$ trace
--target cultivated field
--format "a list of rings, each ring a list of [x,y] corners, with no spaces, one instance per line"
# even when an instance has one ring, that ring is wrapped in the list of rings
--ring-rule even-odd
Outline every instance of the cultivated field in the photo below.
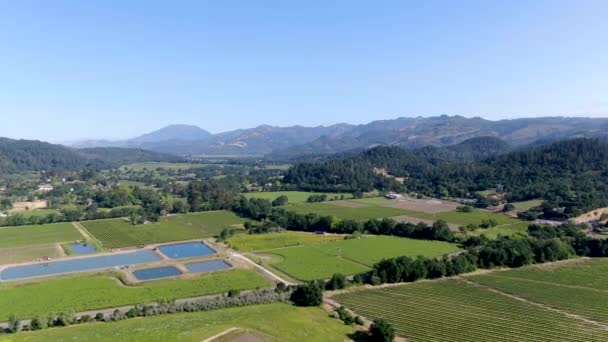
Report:
[[[455,202],[445,201],[433,198],[429,199],[424,199],[406,198],[399,200],[391,200],[380,197],[376,198],[369,198],[352,200],[353,202],[384,206],[403,209],[420,212],[433,213],[453,211],[461,204]]]
[[[164,169],[181,170],[185,170],[193,168],[200,167],[204,166],[204,164],[188,163],[178,163],[156,162],[147,162],[143,163],[138,163],[126,165],[121,168],[124,169],[129,169],[137,171],[148,170],[155,170],[159,168]]]
[[[55,224],[34,225],[11,227],[0,227],[0,248],[26,246],[30,245],[47,244],[79,240],[83,238],[76,228],[74,227],[72,223],[59,223]]]
[[[237,250],[246,252],[272,249],[277,248],[312,244],[344,239],[344,237],[339,235],[320,235],[311,233],[303,232],[286,231],[286,232],[264,234],[244,235],[234,236],[228,240],[228,244],[233,248]]]
[[[483,275],[468,277],[473,282],[538,303],[579,315],[586,318],[608,324],[608,273],[608,260],[603,259],[586,260],[553,268],[543,265],[517,270],[513,270]]]
[[[500,235],[511,236],[519,234],[527,235],[528,229],[530,222],[519,221],[521,222],[512,223],[485,229],[481,228],[467,234],[474,235],[484,235],[490,239],[496,239]]]
[[[538,207],[538,206],[542,205],[543,201],[538,199],[534,200],[531,200],[518,202],[514,202],[512,203],[515,207],[516,210],[521,211],[526,211],[534,207]]]
[[[141,319],[133,319],[111,323],[87,324],[62,328],[20,333],[10,337],[15,341],[72,341],[74,336],[78,336],[80,341],[102,342],[127,341],[202,341],[235,327],[247,330],[255,336],[262,336],[266,342],[281,341],[289,342],[312,341],[341,342],[346,340],[349,334],[354,333],[353,329],[329,317],[321,308],[301,308],[286,304],[268,304],[201,312],[158,316]],[[245,342],[251,340],[231,340]]]
[[[324,202],[320,203],[308,203],[292,205],[283,207],[287,210],[299,213],[315,213],[326,216],[333,216],[340,219],[361,220],[365,220],[375,218],[394,217],[392,216],[408,215],[415,212],[401,209],[372,205],[363,207],[348,207],[339,204],[337,205],[330,202]]]
[[[242,195],[248,198],[258,198],[267,199],[271,201],[281,196],[287,196],[289,200],[288,204],[306,203],[307,199],[312,195],[319,195],[323,194],[327,195],[328,199],[331,199],[336,197],[339,198],[342,196],[346,199],[352,198],[352,194],[346,193],[347,194],[329,193],[308,192],[296,191],[281,191],[277,192],[255,192],[243,193]]]
[[[493,219],[500,225],[523,222],[519,220],[507,215],[477,209],[473,209],[472,212],[460,212],[456,211],[444,212],[434,214],[428,213],[420,213],[408,214],[411,216],[427,219],[437,220],[441,219],[447,222],[459,224],[465,226],[469,224],[479,225],[482,220],[486,220]]]
[[[0,283],[0,320],[6,320],[10,314],[14,314],[20,318],[30,318],[37,315],[70,311],[74,312],[100,309],[110,307],[157,301],[161,299],[174,299],[206,295],[226,292],[231,289],[242,290],[270,286],[269,282],[256,272],[240,269],[232,269],[227,271],[215,272],[187,279],[176,279],[156,280],[131,286],[124,286],[115,276],[105,275],[83,275],[14,283]]]
[[[438,241],[418,240],[404,238],[384,236],[371,236],[359,239],[342,240],[317,244],[271,250],[265,252],[279,257],[272,266],[292,277],[303,280],[330,278],[334,272],[350,275],[368,271],[372,265],[382,259],[406,255],[413,257],[420,255],[427,256],[439,256],[459,251],[456,245]]]
[[[358,313],[370,319],[383,318],[391,323],[399,335],[414,341],[571,341],[607,341],[608,331],[596,325],[491,291],[486,288],[469,284],[459,280],[440,280],[419,282],[400,286],[351,292],[335,296],[336,300]]]
[[[58,244],[47,244],[43,245],[25,246],[9,248],[0,248],[0,264],[4,264],[17,263],[36,260],[40,258],[48,257],[54,259],[63,256],[63,254]]]
[[[82,222],[83,226],[107,248],[121,248],[176,241],[210,237],[218,235],[225,228],[238,228],[244,221],[233,213],[226,211],[213,211],[164,217],[159,222],[140,225],[132,225],[124,219],[118,219],[87,221]]]

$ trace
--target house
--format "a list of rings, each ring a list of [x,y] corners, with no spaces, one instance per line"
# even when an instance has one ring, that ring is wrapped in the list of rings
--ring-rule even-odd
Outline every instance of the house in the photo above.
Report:
[[[399,194],[394,193],[390,193],[384,196],[387,199],[396,200],[394,199],[399,199],[403,198],[403,196]]]
[[[53,186],[49,184],[42,184],[38,186],[38,189],[39,191],[48,192],[53,190]]]

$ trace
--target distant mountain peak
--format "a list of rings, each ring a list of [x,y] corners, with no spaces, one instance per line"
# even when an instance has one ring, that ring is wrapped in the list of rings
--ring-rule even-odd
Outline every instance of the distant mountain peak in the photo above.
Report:
[[[164,141],[201,141],[209,139],[212,135],[211,133],[194,125],[178,124],[174,124],[129,140],[128,142],[132,144],[143,143],[156,143]]]

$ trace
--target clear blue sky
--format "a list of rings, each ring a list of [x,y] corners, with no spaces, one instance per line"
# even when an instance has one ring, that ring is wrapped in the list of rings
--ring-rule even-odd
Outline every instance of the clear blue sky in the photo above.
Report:
[[[496,1],[354,1],[133,1],[18,1],[0,2],[0,136],[62,141],[84,138],[126,138],[173,123],[195,124],[214,132],[260,125],[316,125],[342,122],[359,123],[402,116],[463,115],[493,119],[529,116],[568,115],[608,116],[608,0]]]

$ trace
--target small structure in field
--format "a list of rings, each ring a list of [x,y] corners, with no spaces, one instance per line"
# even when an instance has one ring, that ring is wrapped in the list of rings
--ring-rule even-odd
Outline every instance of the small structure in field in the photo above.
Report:
[[[401,194],[391,193],[388,194],[384,196],[387,199],[395,200],[397,199],[401,199],[404,197]]]
[[[53,186],[49,184],[42,184],[38,186],[38,190],[44,192],[48,192],[53,190]]]

